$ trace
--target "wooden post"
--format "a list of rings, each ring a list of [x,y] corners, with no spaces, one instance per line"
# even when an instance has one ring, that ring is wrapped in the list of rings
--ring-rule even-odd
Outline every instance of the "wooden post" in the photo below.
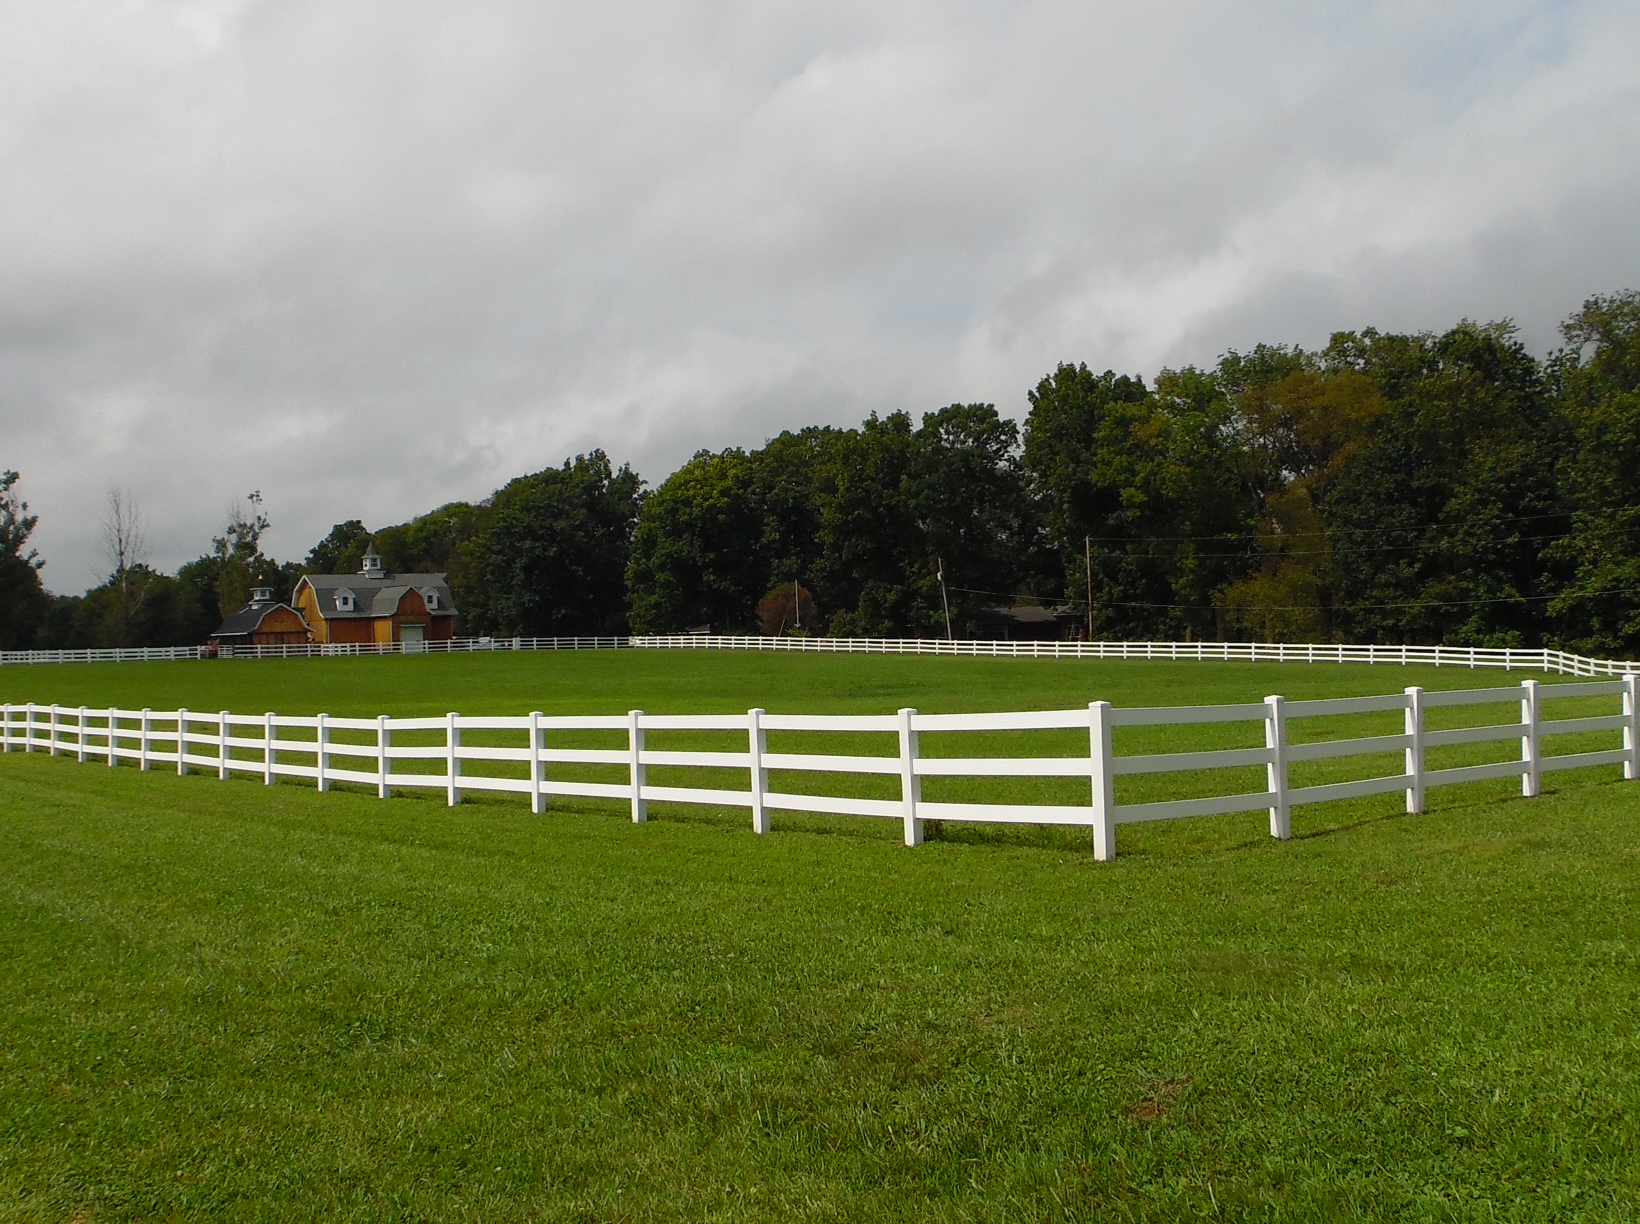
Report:
[[[1541,794],[1539,716],[1540,697],[1538,680],[1522,681],[1521,716],[1522,731],[1521,738],[1521,758],[1525,768],[1522,775],[1522,794],[1526,797],[1535,797]]]
[[[140,771],[148,771],[150,767],[151,709],[144,706],[140,716],[139,765]]]
[[[646,769],[642,759],[645,743],[645,733],[641,722],[643,711],[632,709],[629,713],[629,749],[631,816],[633,823],[643,823],[648,819],[647,802],[642,793],[646,778]]]
[[[86,756],[86,745],[88,714],[88,708],[82,704],[78,712],[78,730],[76,746],[76,757],[77,763],[84,763]]]
[[[542,786],[547,777],[546,764],[542,758],[545,745],[540,721],[543,716],[540,711],[532,711],[529,716],[531,810],[533,814],[543,814],[546,810],[546,796]]]
[[[1404,718],[1405,734],[1410,738],[1405,753],[1405,770],[1408,780],[1406,792],[1406,811],[1410,814],[1423,814],[1425,806],[1425,789],[1424,778],[1426,753],[1424,739],[1425,716],[1424,709],[1424,690],[1418,686],[1410,686],[1405,689],[1407,701]]]
[[[448,712],[446,721],[447,743],[447,805],[454,808],[460,801],[460,791],[458,781],[460,773],[460,762],[459,749],[461,743],[457,712]]]
[[[1265,698],[1267,710],[1265,721],[1266,745],[1271,751],[1272,759],[1267,765],[1267,789],[1274,793],[1274,801],[1269,810],[1270,836],[1286,841],[1292,837],[1288,797],[1287,728],[1283,696],[1272,695]]]
[[[107,764],[111,769],[117,765],[117,721],[115,707],[109,707],[107,711]]]
[[[388,750],[390,742],[390,732],[386,715],[377,715],[377,728],[378,799],[386,799],[390,797],[390,790],[388,782],[389,765]]]
[[[57,756],[59,752],[59,706],[54,703],[49,708],[49,712],[47,728],[48,732],[47,741],[49,755],[53,757]]]
[[[264,713],[264,785],[269,786],[275,785],[276,741],[276,727],[274,721],[275,716],[272,711]]]
[[[918,712],[913,708],[903,708],[898,711],[898,726],[902,791],[902,803],[905,845],[912,847],[921,845],[924,839],[923,821],[917,812],[921,797],[921,780],[915,769],[919,748],[918,733],[913,729],[912,720]]]
[[[219,712],[219,780],[226,780],[229,776],[230,747],[228,742],[230,733],[229,721],[230,715],[229,711],[224,710]]]
[[[1089,766],[1091,785],[1093,848],[1096,861],[1106,862],[1114,860],[1117,854],[1116,837],[1113,752],[1111,718],[1112,705],[1107,701],[1095,701],[1089,705],[1090,745]]]
[[[180,708],[177,713],[177,771],[179,776],[184,776],[187,772],[186,754],[188,722],[188,711]]]
[[[315,731],[316,788],[320,792],[327,792],[330,788],[330,781],[328,777],[328,744],[329,730],[327,713],[319,713],[316,718]]]
[[[769,814],[765,805],[765,795],[768,789],[768,773],[763,763],[767,748],[767,736],[760,721],[765,712],[761,707],[748,710],[748,723],[752,824],[755,834],[767,834],[771,828]]]

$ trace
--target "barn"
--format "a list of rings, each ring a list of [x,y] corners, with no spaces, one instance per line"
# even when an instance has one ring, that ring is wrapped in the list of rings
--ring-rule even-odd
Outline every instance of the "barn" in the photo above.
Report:
[[[220,646],[285,645],[306,643],[311,639],[308,626],[304,618],[292,607],[273,599],[271,586],[253,587],[250,603],[243,609],[229,616],[212,635],[212,640]]]
[[[449,641],[454,635],[456,613],[445,573],[389,573],[372,544],[365,555],[358,575],[304,575],[298,583],[292,600],[316,643],[399,643],[411,651],[430,641]]]

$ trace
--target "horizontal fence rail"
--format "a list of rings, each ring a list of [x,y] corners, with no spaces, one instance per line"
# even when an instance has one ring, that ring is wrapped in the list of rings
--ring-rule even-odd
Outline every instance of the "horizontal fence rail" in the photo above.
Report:
[[[976,657],[1224,662],[1343,663],[1386,665],[1423,665],[1529,671],[1589,677],[1620,676],[1640,669],[1638,662],[1596,659],[1556,650],[1419,646],[1281,643],[1109,641],[1105,642],[781,637],[747,635],[676,634],[621,637],[485,637],[406,643],[309,643],[284,645],[21,651],[0,651],[0,665],[100,662],[357,657],[383,655],[627,649],[676,650],[743,650],[816,653],[905,654]]]
[[[782,715],[754,708],[743,715],[549,715],[362,718],[5,704],[0,722],[4,751],[43,752],[107,764],[259,777],[266,784],[295,777],[326,791],[338,782],[366,786],[385,799],[396,789],[430,788],[454,806],[469,792],[488,791],[527,795],[533,812],[544,812],[552,795],[618,800],[642,823],[653,801],[746,808],[756,832],[767,833],[777,810],[902,821],[906,845],[921,844],[926,820],[1089,827],[1096,858],[1114,858],[1118,825],[1266,810],[1272,837],[1290,838],[1292,807],[1404,791],[1407,812],[1421,813],[1430,787],[1519,777],[1524,796],[1539,795],[1543,773],[1619,764],[1626,779],[1640,778],[1640,676],[1630,673],[1616,680],[1449,691],[1407,690],[1382,696],[1151,708],[1116,708],[1103,700],[1069,710],[929,715],[907,707],[892,715]],[[925,801],[922,784],[929,779],[1075,779],[1087,786],[1077,803]],[[1242,724],[1262,728],[1262,746],[1117,755],[1112,734],[1119,729]],[[1251,768],[1262,770],[1262,790],[1118,803],[1117,778]],[[1075,753],[980,757],[923,753],[922,736],[1000,732],[1073,734]],[[1294,764],[1356,757],[1394,758],[1402,768],[1382,775],[1295,786],[1290,775]],[[1341,739],[1293,738],[1292,727],[1318,719],[1401,714],[1400,732]],[[1518,758],[1431,768],[1429,751],[1492,742],[1519,742]],[[856,797],[803,787],[815,775],[876,775],[892,797]],[[1500,722],[1431,729],[1429,711],[1468,706],[1507,706],[1512,717]],[[649,736],[707,732],[736,747],[710,750],[655,747]],[[1576,699],[1616,699],[1610,714],[1551,718],[1552,703]],[[1608,735],[1607,747],[1553,755],[1544,747],[1558,735]],[[769,735],[798,739],[785,747],[806,748],[828,735],[849,736],[848,752],[771,750]],[[695,771],[690,778],[651,781],[650,770]],[[859,752],[862,736],[884,751]]]

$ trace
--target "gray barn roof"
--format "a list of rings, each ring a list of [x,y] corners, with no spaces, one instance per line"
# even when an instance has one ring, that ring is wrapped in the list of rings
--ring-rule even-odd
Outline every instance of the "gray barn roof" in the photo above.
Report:
[[[456,614],[445,573],[391,574],[383,578],[371,578],[361,574],[339,575],[304,575],[303,580],[315,591],[320,615],[327,619],[351,619],[386,617],[394,614],[404,594],[412,589],[425,593],[431,591],[437,594],[439,607],[431,612],[431,616],[452,616]],[[338,609],[335,596],[342,590],[351,591],[355,597],[355,611],[345,612]]]
[[[248,635],[259,629],[264,619],[275,610],[282,608],[298,616],[295,609],[285,604],[276,602],[252,604],[228,616],[217,630],[212,633],[211,637],[238,636]]]

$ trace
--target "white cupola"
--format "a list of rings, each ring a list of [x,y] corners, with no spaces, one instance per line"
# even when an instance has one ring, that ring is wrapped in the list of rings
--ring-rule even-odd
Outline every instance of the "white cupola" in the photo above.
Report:
[[[381,579],[386,577],[382,559],[375,549],[373,543],[368,548],[362,559],[361,575],[369,579]]]

